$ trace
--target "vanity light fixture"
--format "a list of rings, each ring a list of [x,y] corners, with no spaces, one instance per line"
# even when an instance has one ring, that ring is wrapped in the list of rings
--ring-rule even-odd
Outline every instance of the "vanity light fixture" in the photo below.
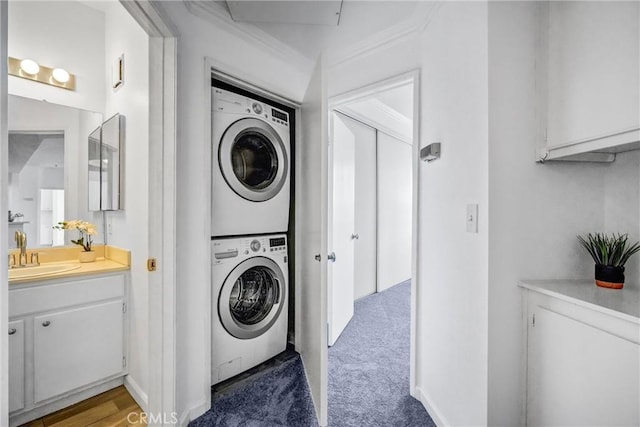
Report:
[[[52,72],[52,78],[56,81],[63,84],[68,82],[70,79],[70,75],[65,69],[61,68],[54,68]]]
[[[75,75],[71,74],[63,68],[51,68],[46,66],[40,65],[35,61],[31,59],[25,59],[21,60],[13,57],[9,57],[8,66],[9,75],[26,79],[73,91],[75,91]]]
[[[37,75],[40,70],[40,66],[33,60],[29,59],[23,59],[20,63],[20,70],[29,75]]]

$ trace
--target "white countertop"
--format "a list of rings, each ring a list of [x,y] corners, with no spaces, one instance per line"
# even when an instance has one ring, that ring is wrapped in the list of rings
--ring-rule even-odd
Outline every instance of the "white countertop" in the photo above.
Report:
[[[638,323],[640,323],[640,291],[634,288],[625,288],[618,290],[598,287],[593,279],[588,280],[521,280],[518,286],[547,295],[553,296],[563,300],[587,307]]]

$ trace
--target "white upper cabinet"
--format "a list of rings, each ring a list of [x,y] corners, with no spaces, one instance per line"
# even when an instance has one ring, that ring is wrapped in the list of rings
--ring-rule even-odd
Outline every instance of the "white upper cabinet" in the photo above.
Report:
[[[546,144],[540,154],[541,158],[554,159],[587,153],[615,153],[640,148],[640,53],[640,2],[548,2],[548,16],[543,17],[542,36],[547,39],[546,48],[541,52],[544,57],[541,65],[546,61]],[[611,161],[614,157],[600,154],[589,158]],[[545,85],[539,84],[542,91]]]

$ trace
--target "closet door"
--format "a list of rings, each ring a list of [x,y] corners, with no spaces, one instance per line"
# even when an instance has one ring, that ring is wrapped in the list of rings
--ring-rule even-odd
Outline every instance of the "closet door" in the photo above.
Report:
[[[355,225],[354,233],[358,236],[355,241],[354,278],[354,298],[358,299],[376,292],[377,247],[376,226],[377,217],[376,190],[377,184],[376,161],[376,133],[375,129],[361,123],[345,117],[344,120],[355,136]]]
[[[378,292],[411,278],[411,264],[412,254],[411,249],[412,237],[411,233],[412,221],[412,145],[378,131],[378,172],[378,280]]]

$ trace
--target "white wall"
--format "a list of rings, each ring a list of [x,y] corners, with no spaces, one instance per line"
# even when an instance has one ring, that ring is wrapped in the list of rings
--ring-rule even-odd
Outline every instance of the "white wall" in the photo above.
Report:
[[[417,385],[431,415],[443,425],[484,425],[487,421],[487,355],[488,247],[489,228],[488,215],[488,128],[487,85],[488,73],[487,4],[483,2],[472,3],[456,2],[442,5],[423,35],[421,53],[423,64],[421,80],[421,147],[433,141],[442,141],[442,158],[432,163],[420,162],[419,271],[417,319],[418,323],[418,372]],[[466,205],[470,203],[479,203],[478,234],[467,233],[465,223]]]
[[[146,260],[148,256],[148,217],[149,184],[148,180],[149,156],[149,43],[147,35],[118,2],[105,3],[105,55],[101,60],[110,71],[111,63],[124,53],[125,84],[115,91],[110,87],[111,73],[107,72],[102,82],[105,119],[119,112],[125,117],[124,166],[124,210],[107,212],[107,229],[113,230],[107,236],[108,244],[131,250],[131,284],[129,296],[129,375],[125,380],[128,388],[143,406],[147,404],[148,368],[148,300]]]
[[[604,176],[604,186],[603,190],[604,202],[604,232],[613,233],[629,234],[629,242],[632,243],[640,240],[640,211],[639,207],[640,193],[640,185],[635,184],[640,181],[640,151],[617,154],[615,163],[608,167]],[[640,289],[640,254],[636,254],[626,263],[625,276],[625,287]]]
[[[104,15],[99,11],[75,1],[10,1],[9,5],[8,44],[8,55],[20,59],[30,58],[45,66],[64,68],[71,73],[76,75],[76,91],[70,91],[16,77],[9,76],[9,93],[37,99],[45,99],[50,102],[95,111],[102,111],[105,97],[103,85],[105,75],[104,60]]]
[[[210,282],[210,179],[211,153],[209,137],[210,116],[210,81],[205,70],[205,57],[211,58],[220,69],[259,86],[268,86],[271,91],[294,100],[301,101],[310,76],[292,67],[283,59],[276,58],[254,43],[237,37],[225,30],[189,13],[182,2],[160,2],[158,6],[179,31],[178,48],[178,90],[177,199],[177,261],[177,289],[176,304],[177,314],[176,337],[177,407],[181,420],[193,419],[207,410],[210,404],[210,325],[212,312]]]
[[[522,310],[518,280],[529,278],[593,278],[593,261],[577,243],[576,235],[599,231],[627,232],[637,240],[640,224],[638,210],[638,178],[640,167],[638,152],[622,154],[612,165],[551,163],[534,164],[537,129],[536,113],[536,66],[537,20],[541,5],[533,2],[491,2],[489,6],[489,124],[490,145],[489,154],[489,342],[488,425],[519,425],[522,421],[524,378],[522,374]],[[630,264],[626,286],[637,286],[637,264]]]
[[[397,139],[382,132],[377,132],[377,277],[377,290],[382,291],[411,278],[412,240],[412,160],[413,149],[411,145]]]

